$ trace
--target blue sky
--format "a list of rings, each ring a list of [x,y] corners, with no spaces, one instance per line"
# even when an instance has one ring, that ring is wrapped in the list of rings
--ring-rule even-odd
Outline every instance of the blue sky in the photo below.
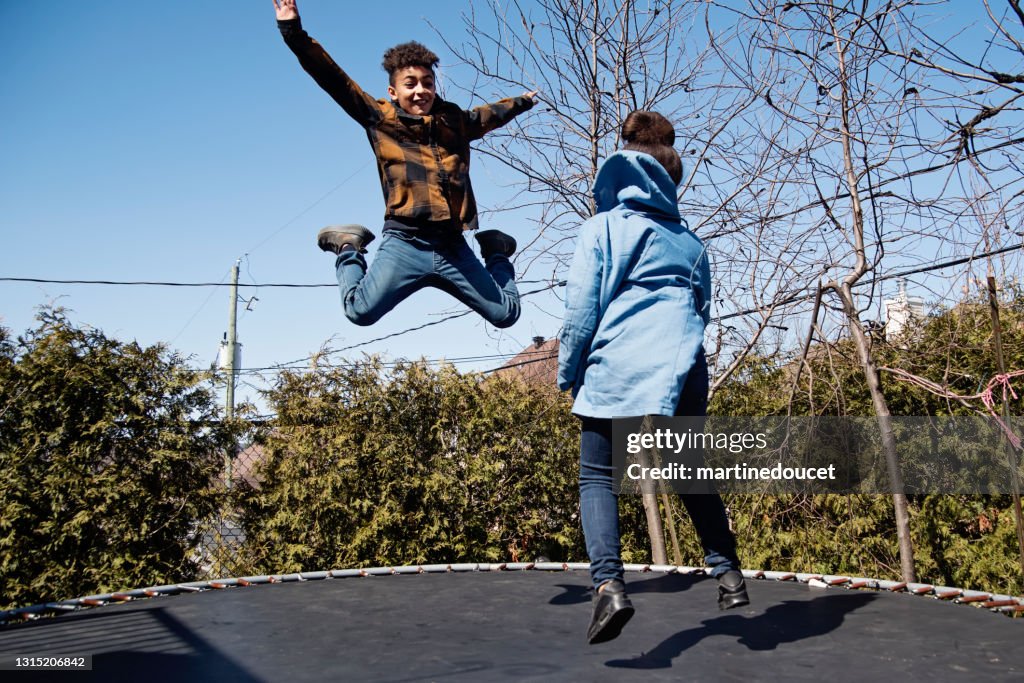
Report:
[[[366,137],[301,69],[279,36],[271,1],[86,2],[42,1],[8,4],[0,31],[0,103],[2,110],[0,180],[0,276],[131,281],[226,282],[231,265],[241,257],[241,282],[334,283],[333,260],[315,247],[315,232],[326,224],[359,222],[379,233],[383,200]],[[32,325],[36,307],[52,302],[71,309],[73,320],[102,329],[109,335],[146,344],[164,341],[205,367],[212,361],[227,323],[229,301],[227,289],[0,283],[0,324],[19,334]],[[358,328],[343,318],[336,288],[241,290],[241,297],[258,297],[249,310],[238,308],[244,367],[262,367],[302,358],[329,342],[335,348],[364,342],[464,310],[455,300],[433,289],[418,293],[373,327]],[[384,97],[387,77],[378,65],[384,48],[412,38],[432,46],[442,58],[442,80],[457,81],[460,72],[424,16],[424,3],[390,2],[386,18],[375,4],[304,0],[298,4],[306,28],[367,91]],[[358,349],[391,357],[456,358],[518,352],[536,335],[556,335],[560,320],[527,304],[522,320],[510,330],[497,332],[472,315]],[[483,208],[501,206],[505,172],[479,156],[474,161],[474,182]],[[451,3],[428,19],[448,36],[463,37],[458,4]],[[499,225],[500,215],[483,227],[500,227],[524,241],[532,233],[530,224]],[[459,364],[463,369],[484,369],[501,364],[501,359]],[[559,312],[558,300],[548,299],[545,310]],[[243,386],[242,397],[255,393]]]
[[[315,231],[327,224],[357,222],[379,233],[383,199],[366,136],[301,69],[277,32],[271,0],[249,0],[85,3],[74,0],[35,0],[7,4],[0,32],[0,108],[3,124],[0,128],[0,277],[208,282],[226,282],[231,266],[241,258],[241,283],[334,283],[333,259],[315,248]],[[358,346],[340,358],[378,352],[389,358],[491,358],[457,364],[464,370],[488,370],[528,345],[534,336],[551,337],[559,331],[561,308],[556,292],[524,299],[524,316],[511,330],[497,331],[473,314],[379,342],[371,341],[466,310],[452,298],[435,290],[420,291],[371,328],[355,327],[342,316],[336,286],[312,289],[243,288],[240,296],[259,300],[239,307],[239,339],[244,344],[243,367],[259,368],[301,359],[323,347]],[[0,282],[0,324],[19,334],[33,325],[36,308],[51,303],[69,308],[74,321],[96,327],[117,338],[148,344],[166,342],[204,368],[213,361],[229,315],[227,288],[124,287]],[[460,13],[470,10],[469,1],[428,4],[392,0],[385,16],[377,4],[299,0],[305,27],[367,91],[383,97],[387,78],[379,65],[382,52],[395,43],[416,38],[440,54],[442,92],[463,105],[473,105],[452,84],[472,84],[472,74],[458,66],[427,19],[453,43],[467,39]],[[483,227],[504,229],[526,243],[537,231],[529,216],[501,210],[513,201],[509,172],[478,153],[473,162],[474,187],[484,212]],[[957,2],[937,11],[954,13],[968,29],[978,19]],[[551,276],[538,267],[519,276],[534,282]],[[979,29],[964,30],[963,41],[978,44]],[[253,398],[255,391],[243,383],[238,395]],[[529,282],[522,291],[543,287]]]

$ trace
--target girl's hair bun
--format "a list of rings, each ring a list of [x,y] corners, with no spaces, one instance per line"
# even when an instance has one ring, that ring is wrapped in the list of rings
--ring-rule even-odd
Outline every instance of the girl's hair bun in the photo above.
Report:
[[[624,144],[624,149],[643,153],[654,157],[665,169],[674,183],[678,185],[682,179],[682,164],[679,156],[673,147],[675,132],[671,123],[667,118],[656,112],[638,110],[630,113],[623,123],[621,134]]]
[[[625,120],[622,127],[621,136],[624,142],[628,144],[651,145],[673,145],[675,140],[675,131],[670,121],[662,115],[656,112],[638,110],[630,113]]]

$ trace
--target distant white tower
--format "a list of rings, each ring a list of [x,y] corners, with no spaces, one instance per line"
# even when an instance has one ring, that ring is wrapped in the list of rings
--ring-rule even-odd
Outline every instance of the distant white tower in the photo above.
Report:
[[[925,318],[926,311],[923,299],[916,296],[908,296],[906,289],[906,279],[899,279],[899,292],[895,298],[885,300],[886,316],[885,333],[887,339],[892,340],[908,332],[910,324],[915,320],[920,321]]]

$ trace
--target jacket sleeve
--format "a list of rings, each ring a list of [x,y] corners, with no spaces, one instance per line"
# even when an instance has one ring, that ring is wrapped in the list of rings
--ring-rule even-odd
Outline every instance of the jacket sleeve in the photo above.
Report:
[[[338,66],[324,49],[302,29],[300,18],[286,21],[278,21],[278,26],[285,42],[297,57],[302,67],[316,82],[325,91],[343,108],[345,112],[364,128],[375,124],[382,116],[380,107],[374,98],[365,92]]]
[[[710,263],[706,245],[705,244],[699,259],[698,267],[699,273],[699,294],[696,298],[699,309],[698,312],[703,320],[705,327],[710,323],[710,317],[712,294],[712,289]]]
[[[534,101],[524,96],[511,98],[503,99],[497,102],[480,106],[464,112],[466,135],[470,141],[482,138],[485,134],[505,125],[518,115],[534,107]]]
[[[583,224],[574,257],[569,270],[566,287],[566,312],[559,338],[559,360],[558,385],[560,389],[580,388],[585,370],[584,360],[597,329],[600,313],[600,294],[604,262],[604,256],[598,239],[599,233],[597,222],[604,224],[605,217],[595,217]]]

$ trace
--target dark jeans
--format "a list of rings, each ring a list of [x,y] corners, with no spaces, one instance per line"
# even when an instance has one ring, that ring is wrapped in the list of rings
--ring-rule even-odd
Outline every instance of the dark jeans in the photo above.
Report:
[[[368,268],[364,256],[353,250],[343,251],[336,260],[336,272],[346,317],[358,326],[373,324],[411,294],[425,287],[432,286],[449,293],[498,328],[510,327],[518,319],[520,312],[519,294],[515,283],[513,266],[505,255],[492,255],[484,265],[472,251],[462,235],[451,237],[424,237],[386,229],[372,265]]]
[[[611,579],[623,580],[617,496],[613,492],[612,443],[612,420],[581,417],[582,426],[580,464],[580,507],[593,585],[597,587]],[[724,505],[719,494],[679,495],[696,529],[705,554],[704,561],[712,576],[717,577],[730,569],[739,569],[734,537],[729,528]],[[686,379],[675,414],[679,416],[706,416],[708,372],[705,356],[701,353]]]

